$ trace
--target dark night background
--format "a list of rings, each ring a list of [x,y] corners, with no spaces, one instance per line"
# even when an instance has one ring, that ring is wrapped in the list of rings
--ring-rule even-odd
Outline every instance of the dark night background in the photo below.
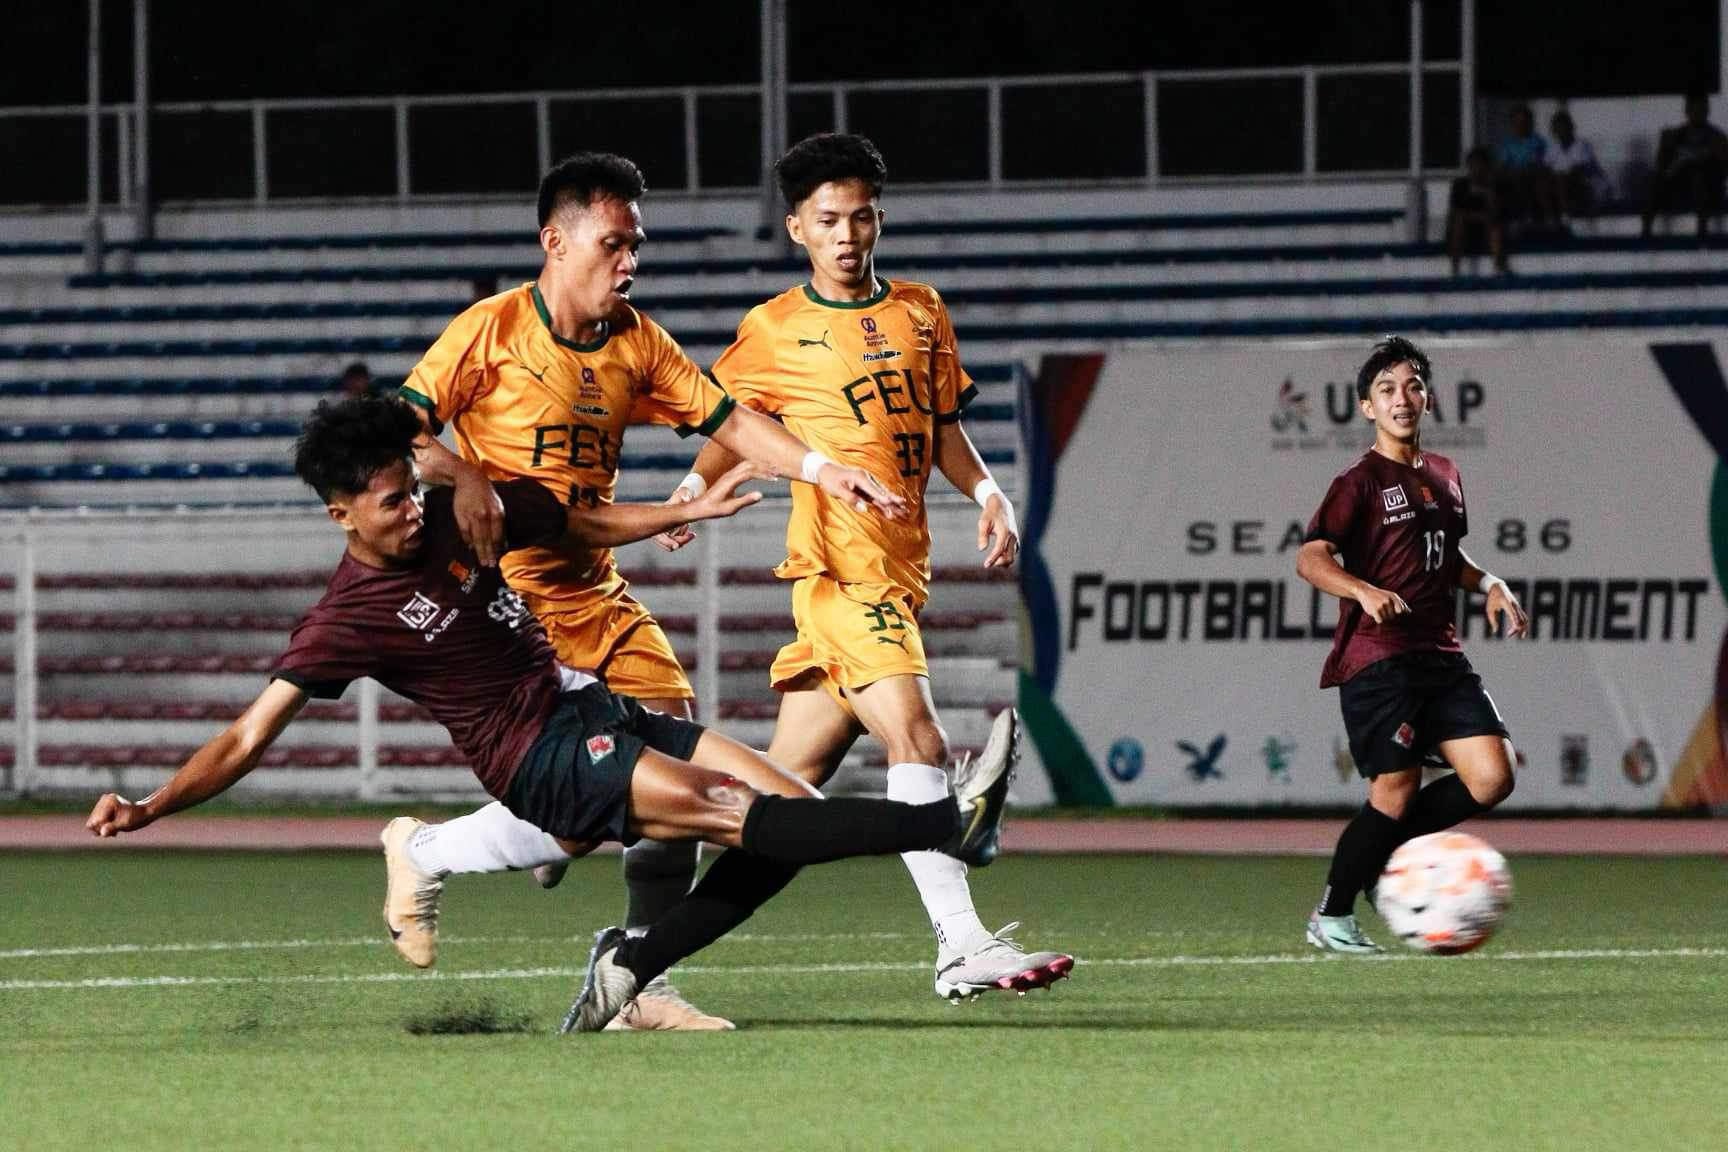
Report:
[[[432,0],[307,0],[283,6],[156,0],[151,6],[152,98],[164,100],[433,93],[752,82],[758,74],[757,4],[749,0],[710,0],[706,3],[442,3]],[[1117,0],[1003,0],[987,5],[884,0],[867,5],[794,2],[788,6],[792,81],[1286,65],[1398,59],[1407,55],[1407,5],[1400,0],[1305,0],[1299,3],[1197,0],[1152,3]],[[1492,95],[1621,95],[1718,86],[1718,0],[1643,0],[1639,3],[1500,3],[1478,0],[1479,92]],[[84,100],[85,3],[33,1],[16,17],[0,82],[0,105],[76,103]],[[128,0],[104,0],[106,98],[128,99],[131,81],[131,6]],[[1427,3],[1427,52],[1433,58],[1457,58],[1460,6],[1448,0]]]

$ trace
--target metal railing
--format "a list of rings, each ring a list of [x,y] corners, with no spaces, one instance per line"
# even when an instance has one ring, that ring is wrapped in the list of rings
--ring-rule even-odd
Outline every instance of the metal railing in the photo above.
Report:
[[[43,724],[55,696],[71,700],[62,683],[52,693],[43,689],[42,611],[63,611],[68,597],[109,606],[121,597],[139,598],[126,576],[185,575],[277,577],[334,567],[339,545],[322,507],[281,506],[269,509],[239,508],[182,509],[170,512],[44,511],[0,514],[0,572],[12,579],[11,595],[0,589],[0,612],[9,597],[12,622],[11,741],[0,735],[0,751],[11,745],[11,771],[0,766],[0,794],[26,795],[65,790],[67,777],[96,782],[93,772],[43,762]],[[726,643],[720,628],[729,565],[767,569],[785,555],[780,517],[752,514],[742,519],[703,523],[691,556],[677,560],[631,561],[691,572],[694,587],[655,598],[682,604],[682,613],[696,616],[694,686],[702,715],[712,717],[729,698],[721,674]],[[374,681],[362,678],[347,697],[354,705],[354,720],[309,720],[340,733],[319,741],[318,747],[352,746],[354,773],[307,787],[324,795],[335,787],[363,801],[400,791],[447,793],[454,776],[457,788],[473,787],[465,772],[381,766],[379,751],[401,737],[403,727],[382,723],[381,710],[390,698]],[[958,494],[944,493],[929,501],[940,556],[976,564],[969,540],[976,509]],[[99,721],[75,721],[90,726],[90,744],[131,743],[121,727]],[[184,613],[189,592],[149,593],[153,612]],[[153,638],[140,634],[138,654],[156,654]],[[315,600],[316,588],[286,592],[291,599]],[[276,655],[281,641],[274,641],[248,655]],[[136,768],[156,780],[170,768]],[[80,577],[72,586],[53,587],[56,577]],[[105,574],[95,587],[82,579],[93,572]],[[124,645],[104,645],[106,654],[123,655]],[[122,768],[101,777],[116,787]],[[251,594],[221,592],[225,603]],[[279,605],[260,611],[271,616],[288,610]],[[258,677],[251,671],[209,674]],[[207,735],[214,735],[222,722],[211,720]],[[777,494],[769,502],[784,508],[784,497]],[[322,780],[331,775],[314,771],[309,779]],[[122,604],[122,615],[140,611]],[[235,695],[234,713],[244,705]],[[212,616],[235,610],[222,606]]]
[[[897,183],[1001,189],[1061,185],[1146,186],[1221,178],[1298,180],[1409,175],[1415,166],[1453,167],[1470,144],[1474,90],[1467,61],[1423,62],[1419,100],[1412,102],[1411,61],[1377,64],[789,85],[789,137],[826,129],[864,131],[882,145]],[[152,194],[157,201],[272,203],[349,197],[407,202],[522,195],[556,156],[588,146],[626,152],[638,160],[656,190],[734,194],[759,189],[761,98],[756,84],[461,95],[246,100],[154,104],[149,133]],[[15,160],[0,203],[81,203],[87,200],[87,106],[59,105],[0,109],[0,143]],[[101,202],[130,207],[136,194],[136,105],[112,102],[99,107]],[[1422,116],[1422,143],[1412,147],[1411,120]],[[482,130],[490,150],[477,164],[475,139]],[[1216,140],[1226,133],[1241,144],[1220,150]]]

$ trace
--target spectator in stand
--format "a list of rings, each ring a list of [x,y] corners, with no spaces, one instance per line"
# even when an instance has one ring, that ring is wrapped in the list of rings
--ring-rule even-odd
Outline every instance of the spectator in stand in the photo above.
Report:
[[[1656,214],[1681,209],[1697,214],[1697,235],[1707,235],[1711,218],[1723,211],[1725,179],[1728,175],[1728,135],[1709,122],[1709,96],[1699,92],[1685,97],[1685,123],[1662,131],[1657,151],[1655,178],[1642,220],[1643,235],[1650,236]]]
[[[1505,250],[1504,229],[1499,188],[1493,164],[1487,149],[1477,145],[1466,156],[1466,174],[1454,180],[1450,193],[1447,227],[1448,251],[1453,276],[1458,275],[1463,255],[1491,254],[1497,273],[1509,273]]]
[[[1577,136],[1573,119],[1569,112],[1563,108],[1554,113],[1550,122],[1552,145],[1546,156],[1546,163],[1553,176],[1560,212],[1563,218],[1586,218],[1594,216],[1598,206],[1607,198],[1608,188],[1606,176],[1589,141]]]
[[[1502,188],[1502,205],[1505,220],[1517,222],[1529,221],[1538,230],[1552,228],[1557,220],[1553,177],[1546,163],[1549,142],[1535,131],[1533,111],[1526,103],[1513,107],[1510,116],[1511,134],[1500,142],[1496,157]]]
[[[374,389],[374,381],[366,362],[356,360],[345,367],[338,380],[338,390],[343,397],[349,397],[367,394]]]

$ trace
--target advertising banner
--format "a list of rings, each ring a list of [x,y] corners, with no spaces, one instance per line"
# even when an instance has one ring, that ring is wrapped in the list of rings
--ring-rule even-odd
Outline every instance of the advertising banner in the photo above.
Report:
[[[1295,576],[1296,551],[1330,481],[1372,444],[1372,427],[1357,408],[1353,380],[1371,342],[1327,346],[1263,344],[1046,357],[1026,397],[1027,509],[1022,581],[1029,637],[1019,693],[1029,733],[1059,802],[1185,806],[1353,805],[1362,798],[1334,691],[1318,688],[1339,605]],[[1728,493],[1718,459],[1728,448],[1728,392],[1721,344],[1576,337],[1491,342],[1418,339],[1433,360],[1432,410],[1423,422],[1422,447],[1457,464],[1468,507],[1467,555],[1508,582],[1531,616],[1527,640],[1490,637],[1478,595],[1458,593],[1457,624],[1465,649],[1509,727],[1522,764],[1510,809],[1639,809],[1728,805],[1717,697],[1724,693],[1722,565],[1728,561]]]

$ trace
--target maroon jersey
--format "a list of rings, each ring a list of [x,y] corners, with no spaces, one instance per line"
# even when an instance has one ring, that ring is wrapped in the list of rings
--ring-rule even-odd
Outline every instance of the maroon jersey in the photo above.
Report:
[[[367,676],[424,707],[444,726],[490,795],[500,798],[555,705],[561,689],[557,664],[543,628],[495,568],[482,568],[458,532],[453,512],[453,491],[442,487],[426,495],[421,554],[406,568],[374,569],[345,553],[322,597],[298,623],[273,674],[315,697],[338,698],[351,680]],[[523,479],[495,485],[505,511],[507,548],[546,544],[564,534],[566,509],[539,483]]]
[[[1358,578],[1401,597],[1411,611],[1376,625],[1355,601],[1342,601],[1331,652],[1322,671],[1321,687],[1340,685],[1374,662],[1408,651],[1460,651],[1454,623],[1455,593],[1461,570],[1459,542],[1467,532],[1467,517],[1458,468],[1449,460],[1434,453],[1422,453],[1416,466],[1401,464],[1371,449],[1335,478],[1307,529],[1307,541],[1325,540],[1341,555],[1344,568]]]

